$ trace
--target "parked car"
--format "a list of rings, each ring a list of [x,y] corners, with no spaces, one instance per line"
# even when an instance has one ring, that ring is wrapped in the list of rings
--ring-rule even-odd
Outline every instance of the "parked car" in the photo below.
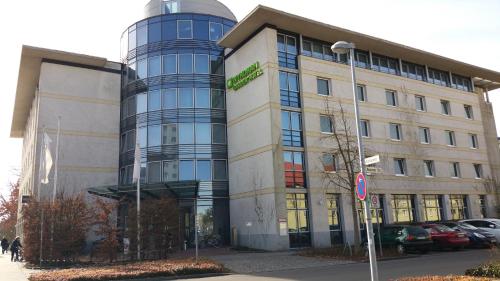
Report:
[[[420,225],[430,234],[436,248],[442,249],[445,248],[452,248],[456,250],[461,249],[469,245],[469,239],[466,233],[461,231],[456,231],[447,226],[441,224],[433,223],[425,223]]]
[[[482,230],[464,222],[459,222],[449,221],[447,222],[443,222],[442,224],[447,226],[456,231],[461,231],[466,233],[470,241],[470,246],[475,247],[481,247],[479,248],[485,247],[489,248],[495,245],[497,241],[494,235],[487,231]]]
[[[488,218],[484,219],[472,219],[462,220],[459,222],[464,222],[474,226],[479,229],[487,231],[494,235],[495,235],[496,240],[498,245],[499,242],[500,244],[500,219],[497,219]]]
[[[432,247],[433,243],[431,237],[423,228],[418,226],[402,225],[382,225],[380,231],[380,241],[383,247],[394,247],[400,255],[411,251],[417,251],[423,253],[427,253]],[[375,243],[379,245],[378,233],[379,232],[375,232]]]

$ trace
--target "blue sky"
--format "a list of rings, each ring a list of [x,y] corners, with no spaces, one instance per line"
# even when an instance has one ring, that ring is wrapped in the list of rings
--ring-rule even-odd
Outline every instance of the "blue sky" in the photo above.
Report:
[[[240,20],[259,4],[265,5],[319,21],[349,29],[428,51],[500,72],[500,1],[496,0],[353,0],[346,1],[328,0],[222,0],[235,14]],[[19,66],[21,46],[24,44],[104,57],[117,61],[119,57],[120,47],[120,36],[124,29],[141,18],[146,1],[138,0],[95,0],[79,1],[57,0],[24,0],[3,2],[0,14],[0,24],[2,28],[2,41],[0,45],[3,66],[0,71],[3,98],[0,106],[0,191],[6,187],[8,182],[14,179],[10,169],[19,168],[22,150],[22,141],[9,139],[10,126]],[[500,91],[490,93],[497,118],[497,128],[500,128]]]

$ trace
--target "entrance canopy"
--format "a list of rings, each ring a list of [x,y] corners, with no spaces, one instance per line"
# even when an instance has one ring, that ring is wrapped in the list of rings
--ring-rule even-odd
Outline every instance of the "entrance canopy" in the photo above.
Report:
[[[158,199],[163,196],[172,196],[179,200],[193,200],[198,198],[199,190],[199,181],[181,181],[175,182],[149,184],[140,184],[140,191],[141,199],[152,198]],[[136,198],[137,192],[137,187],[134,183],[133,185],[119,185],[96,187],[92,187],[88,189],[88,193],[95,195],[112,199],[118,200],[124,197]]]

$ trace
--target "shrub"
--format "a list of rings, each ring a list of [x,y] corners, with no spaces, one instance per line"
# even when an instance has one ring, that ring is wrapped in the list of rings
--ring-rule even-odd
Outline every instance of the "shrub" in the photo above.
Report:
[[[465,274],[469,276],[484,277],[500,278],[500,261],[496,261],[494,262],[481,265],[478,267],[466,270]]]

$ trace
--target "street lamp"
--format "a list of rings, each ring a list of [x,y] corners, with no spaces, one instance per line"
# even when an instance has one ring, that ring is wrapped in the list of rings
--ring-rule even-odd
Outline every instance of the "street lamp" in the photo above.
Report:
[[[354,54],[355,48],[355,44],[343,41],[339,41],[332,45],[331,50],[336,53],[341,54],[345,54],[350,53],[350,61],[352,80],[353,97],[357,132],[357,140],[361,172],[364,176],[366,173],[366,169],[364,161],[365,158],[364,153],[364,149],[361,131],[358,100],[357,95],[357,86],[355,72],[355,58]],[[374,239],[371,212],[368,201],[364,200],[363,202],[367,232],[370,263],[371,279],[373,281],[378,281],[378,272]],[[369,198],[368,194],[368,189],[366,190],[367,196]]]

